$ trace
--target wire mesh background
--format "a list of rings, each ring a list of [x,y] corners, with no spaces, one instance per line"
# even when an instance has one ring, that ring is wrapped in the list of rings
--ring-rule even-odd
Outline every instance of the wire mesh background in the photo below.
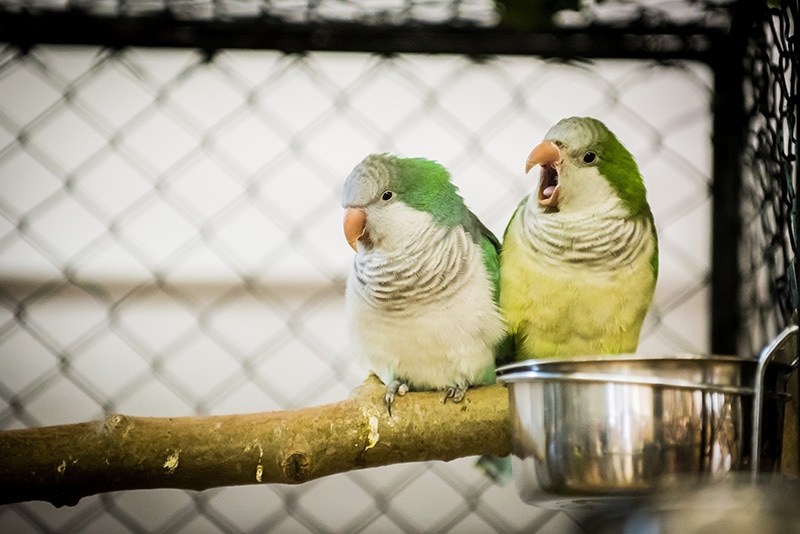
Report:
[[[94,420],[110,412],[155,416],[239,413],[308,406],[341,400],[368,371],[351,358],[342,314],[344,281],[352,255],[341,234],[340,188],[346,174],[365,154],[381,151],[435,158],[449,167],[469,206],[499,235],[519,199],[534,186],[522,171],[527,152],[560,117],[591,114],[605,121],[636,156],[643,172],[659,230],[662,272],[640,346],[641,352],[708,352],[712,73],[703,63],[607,60],[572,64],[500,56],[479,62],[455,56],[312,53],[297,56],[271,51],[222,50],[211,57],[194,50],[37,46],[27,53],[8,45],[0,53],[0,333],[0,429]],[[0,507],[0,531],[200,532],[564,531],[577,526],[570,516],[521,504],[513,487],[497,488],[472,468],[472,458],[448,463],[407,464],[339,475],[298,486],[248,486],[195,493],[173,490],[119,492],[88,498],[67,510],[36,502]],[[759,280],[759,302],[768,302],[770,268]],[[765,66],[786,56],[766,54],[753,61]],[[777,319],[762,328],[763,337],[780,325]],[[790,185],[794,166],[780,167]],[[784,236],[785,217],[773,233]]]
[[[797,246],[797,204],[798,112],[798,54],[795,34],[799,8],[797,2],[785,2],[782,9],[772,9],[763,25],[758,25],[751,36],[745,61],[745,102],[749,120],[748,143],[743,158],[742,220],[745,230],[740,248],[743,288],[744,318],[740,344],[746,351],[761,346],[789,321],[798,305],[797,266],[795,262]]]

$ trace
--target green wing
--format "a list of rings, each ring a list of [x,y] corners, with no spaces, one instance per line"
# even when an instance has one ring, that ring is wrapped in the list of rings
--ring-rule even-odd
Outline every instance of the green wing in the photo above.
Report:
[[[517,215],[519,211],[528,200],[528,196],[525,196],[518,204],[509,221],[504,231],[503,236],[503,240],[505,241],[512,222],[513,222]]]
[[[475,241],[480,245],[484,264],[493,287],[493,299],[496,305],[499,301],[500,287],[501,282],[500,275],[500,256],[501,246],[500,242],[494,234],[470,211],[469,213],[471,218],[469,230]],[[498,366],[515,361],[515,349],[513,337],[508,335],[497,345],[495,359]]]
[[[494,290],[493,297],[496,304],[499,300],[500,276],[500,255],[501,245],[499,241],[496,237],[477,217],[473,215],[475,229],[473,234],[481,248],[483,261],[485,266]]]

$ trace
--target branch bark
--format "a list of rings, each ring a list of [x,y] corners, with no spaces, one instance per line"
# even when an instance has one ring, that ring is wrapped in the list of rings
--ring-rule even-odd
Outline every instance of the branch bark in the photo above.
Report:
[[[347,399],[337,403],[298,410],[206,417],[157,418],[110,415],[101,421],[0,432],[0,504],[33,500],[49,501],[56,506],[75,505],[82,497],[108,491],[160,488],[206,489],[223,486],[268,483],[294,484],[345,471],[412,461],[441,460],[484,454],[504,456],[510,453],[511,432],[508,417],[508,396],[504,386],[489,386],[470,389],[462,403],[442,402],[442,393],[410,393],[396,400],[390,418],[383,403],[384,385],[373,375]]]

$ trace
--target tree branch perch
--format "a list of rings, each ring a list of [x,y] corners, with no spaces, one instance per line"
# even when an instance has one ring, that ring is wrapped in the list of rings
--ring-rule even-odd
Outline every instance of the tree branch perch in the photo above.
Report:
[[[413,461],[442,460],[481,454],[504,456],[510,453],[510,424],[508,418],[508,396],[504,386],[473,387],[461,403],[442,403],[442,393],[410,393],[396,400],[391,418],[382,402],[386,387],[372,375],[347,399],[333,404],[296,410],[221,416],[166,418],[133,417],[113,414],[100,421],[0,432],[0,504],[36,500],[48,501],[57,506],[74,505],[83,497],[109,491],[161,488],[206,489],[214,487],[266,483],[300,483],[344,471]]]

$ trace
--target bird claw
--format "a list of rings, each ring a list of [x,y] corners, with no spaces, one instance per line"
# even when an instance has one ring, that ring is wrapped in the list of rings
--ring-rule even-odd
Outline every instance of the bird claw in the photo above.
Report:
[[[445,404],[449,398],[455,403],[460,403],[465,397],[468,386],[450,386],[445,390],[445,394],[442,401]]]
[[[384,400],[388,410],[389,416],[391,416],[392,412],[391,408],[396,396],[404,396],[408,391],[408,384],[398,380],[394,380],[387,385]]]

